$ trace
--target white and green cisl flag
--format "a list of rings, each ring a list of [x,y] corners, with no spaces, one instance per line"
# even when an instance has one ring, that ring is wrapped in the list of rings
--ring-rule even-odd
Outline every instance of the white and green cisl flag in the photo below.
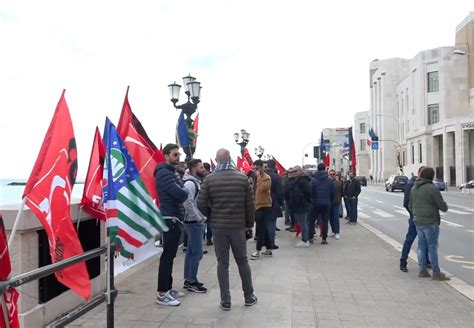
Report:
[[[104,142],[106,150],[106,155],[104,163],[103,200],[107,218],[108,234],[116,244],[122,256],[133,259],[138,249],[145,243],[160,233],[168,229],[158,208],[146,190],[135,165],[123,142],[120,138],[115,127],[107,117],[104,132]]]

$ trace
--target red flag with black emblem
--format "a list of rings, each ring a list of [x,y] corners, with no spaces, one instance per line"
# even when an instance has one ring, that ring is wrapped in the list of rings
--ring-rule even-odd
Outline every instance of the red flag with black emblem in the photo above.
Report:
[[[251,166],[253,165],[253,160],[247,148],[244,149],[243,160],[247,161],[248,165]]]
[[[9,323],[10,328],[17,328],[19,327],[17,303],[19,295],[15,288],[10,288],[2,294],[2,298],[0,304],[0,327],[6,327],[5,319],[7,319]],[[2,217],[0,212],[0,281],[4,281],[8,279],[10,275],[11,271],[11,265],[10,260],[7,240]],[[6,313],[7,318],[3,317]]]
[[[38,218],[42,224],[48,236],[52,264],[83,253],[83,249],[73,225],[70,213],[71,193],[76,178],[77,168],[77,154],[76,145],[72,123],[68,107],[64,95],[65,91],[63,91],[42,145],[37,159],[26,185],[23,196],[26,197],[26,204]],[[85,262],[82,262],[63,269],[55,273],[57,280],[88,301],[91,291],[91,284]]]
[[[117,126],[117,130],[119,135],[123,141],[136,166],[148,192],[154,201],[159,205],[155,184],[154,171],[157,165],[158,164],[164,162],[164,157],[162,151],[156,147],[147,134],[142,125],[132,111],[128,98],[129,87],[127,87],[127,91],[125,97],[119,121]]]
[[[105,156],[105,148],[98,127],[96,128],[87,175],[84,186],[82,199],[81,201],[81,205],[85,211],[93,217],[105,221],[106,219],[105,210],[103,205],[102,196],[102,183],[103,167]]]
[[[273,161],[275,162],[275,166],[277,170],[279,175],[282,176],[286,171],[286,170],[277,159],[273,156],[272,157]]]

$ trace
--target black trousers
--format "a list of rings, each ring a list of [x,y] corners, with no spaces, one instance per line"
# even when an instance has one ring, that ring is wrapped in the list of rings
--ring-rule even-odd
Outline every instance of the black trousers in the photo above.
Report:
[[[270,223],[272,215],[272,207],[263,207],[258,209],[255,213],[256,233],[257,241],[256,250],[259,251],[263,248],[261,247],[264,246],[268,249],[272,248],[271,247],[270,240],[268,233],[268,226]]]
[[[316,220],[317,221],[319,220],[320,224],[322,224],[322,239],[325,240],[327,239],[328,231],[328,225],[330,210],[330,205],[314,205],[313,209]],[[314,231],[314,227],[313,225],[313,230],[311,231]]]
[[[167,226],[169,227],[169,231],[163,233],[162,241],[163,247],[163,253],[161,254],[159,266],[158,271],[158,286],[157,288],[158,292],[165,292],[169,291],[172,287],[173,281],[172,274],[174,258],[176,257],[177,252],[179,244],[181,233],[181,224],[177,222],[173,222],[172,220],[166,220]]]

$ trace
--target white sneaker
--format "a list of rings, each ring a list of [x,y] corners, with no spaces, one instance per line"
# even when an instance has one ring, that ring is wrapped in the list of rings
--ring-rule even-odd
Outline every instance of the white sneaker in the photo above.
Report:
[[[161,305],[168,306],[179,306],[181,302],[173,297],[171,295],[169,291],[167,293],[162,296],[158,295],[157,300],[156,298],[156,303]]]
[[[335,239],[338,240],[341,238],[340,235],[341,234],[335,234]]]
[[[309,246],[309,242],[307,242],[299,241],[296,245],[295,243],[295,247],[300,248],[308,248]]]
[[[170,289],[172,290],[169,290],[170,295],[174,298],[181,298],[185,296],[185,294],[183,292],[179,291],[174,288]]]
[[[250,260],[259,260],[260,258],[260,252],[256,251],[257,252],[252,253],[250,258],[252,259]]]

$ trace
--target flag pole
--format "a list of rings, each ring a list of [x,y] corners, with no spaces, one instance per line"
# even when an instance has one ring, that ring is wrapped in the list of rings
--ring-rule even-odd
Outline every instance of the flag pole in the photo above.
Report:
[[[13,242],[15,234],[16,234],[17,227],[19,223],[19,220],[23,211],[27,198],[27,196],[25,196],[22,200],[22,202],[19,210],[16,217],[11,233],[9,237],[8,244],[8,248],[11,249],[11,246]]]
[[[77,217],[77,233],[79,233],[80,220],[80,216],[82,208],[82,207],[80,204],[79,207]]]
[[[1,297],[1,305],[0,305],[2,309],[3,316],[6,328],[10,328],[10,321],[9,319],[7,306],[4,298],[4,294],[2,294]]]

